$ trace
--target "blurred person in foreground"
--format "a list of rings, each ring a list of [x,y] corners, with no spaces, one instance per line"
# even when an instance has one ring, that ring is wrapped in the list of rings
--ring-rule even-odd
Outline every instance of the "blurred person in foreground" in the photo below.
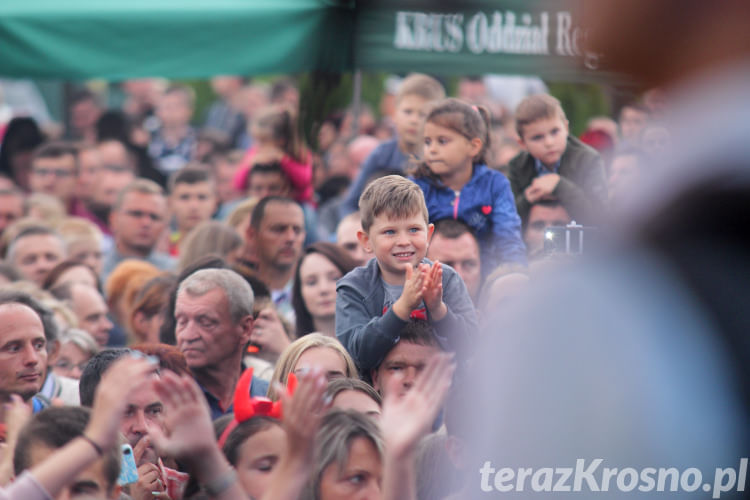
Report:
[[[604,486],[604,468],[617,468],[617,479],[610,477],[609,491],[595,494],[596,498],[621,498],[626,486],[633,486],[627,497],[664,498],[644,477],[648,467],[676,468],[678,477],[666,476],[665,490],[675,487],[681,498],[707,497],[736,498],[743,473],[740,458],[748,456],[750,353],[747,332],[750,317],[746,306],[748,256],[746,238],[736,214],[746,211],[750,202],[750,146],[746,132],[750,114],[750,32],[746,27],[750,6],[748,2],[698,3],[639,0],[587,1],[589,48],[606,55],[608,69],[633,74],[642,85],[663,87],[672,107],[664,113],[674,144],[666,162],[654,160],[660,167],[632,198],[615,223],[616,237],[609,252],[557,273],[550,273],[503,319],[502,332],[486,331],[474,366],[483,368],[471,375],[470,401],[481,401],[481,411],[465,412],[464,430],[469,437],[470,498],[483,498],[510,485],[515,492],[521,476],[508,479],[507,474],[524,468],[567,467],[583,470],[578,485],[584,493]],[[527,475],[523,498],[551,498],[550,493],[536,494]],[[734,475],[721,468],[721,481],[710,484],[718,467],[732,467]],[[696,469],[703,474],[704,481],[685,473]],[[539,314],[539,304],[545,304],[544,314]],[[576,487],[572,477],[566,485]]]

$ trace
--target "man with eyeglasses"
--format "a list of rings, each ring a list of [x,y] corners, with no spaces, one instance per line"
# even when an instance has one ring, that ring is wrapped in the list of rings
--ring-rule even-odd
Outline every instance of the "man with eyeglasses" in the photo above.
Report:
[[[77,162],[77,151],[74,145],[61,141],[41,145],[34,153],[29,181],[31,191],[35,193],[42,193],[54,196],[62,202],[66,209],[70,212],[73,206],[76,192],[78,167]]]
[[[110,213],[110,225],[113,235],[114,245],[104,258],[102,277],[104,281],[120,262],[127,259],[137,259],[146,260],[162,270],[170,270],[174,268],[174,259],[165,253],[157,251],[156,247],[166,228],[167,220],[167,202],[162,188],[153,181],[141,178],[135,180],[120,192]]]

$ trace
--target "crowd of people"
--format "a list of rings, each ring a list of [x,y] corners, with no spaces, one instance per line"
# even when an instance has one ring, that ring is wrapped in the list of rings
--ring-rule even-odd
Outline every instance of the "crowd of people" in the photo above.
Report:
[[[122,82],[126,99],[121,109],[104,109],[95,93],[82,89],[70,101],[70,127],[52,138],[28,116],[16,116],[4,127],[0,155],[0,392],[3,401],[0,482],[18,498],[129,498],[412,499],[460,498],[462,461],[456,421],[459,404],[447,405],[472,359],[480,325],[556,261],[545,250],[545,232],[550,226],[599,225],[641,179],[646,157],[665,150],[671,137],[659,120],[664,101],[656,90],[619,110],[616,118],[592,117],[580,139],[574,136],[560,101],[546,93],[497,97],[493,77],[460,79],[456,98],[447,98],[443,83],[429,75],[415,74],[388,80],[377,116],[369,109],[336,111],[316,127],[315,148],[305,143],[298,118],[301,101],[293,80],[281,79],[270,85],[236,77],[217,77],[210,81],[217,98],[199,129],[194,122],[195,96],[189,87],[153,79]],[[137,472],[134,479],[120,476],[131,459]]]

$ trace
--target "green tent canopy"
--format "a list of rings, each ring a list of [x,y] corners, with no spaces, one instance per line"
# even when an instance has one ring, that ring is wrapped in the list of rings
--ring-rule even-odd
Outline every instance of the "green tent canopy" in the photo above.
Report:
[[[444,0],[439,2],[428,0],[360,0],[357,4],[354,60],[359,68],[401,72],[418,71],[433,74],[479,75],[488,73],[541,75],[549,79],[564,80],[604,79],[610,76],[597,69],[599,59],[583,51],[585,32],[582,27],[578,0]]]
[[[604,79],[608,76],[595,68],[596,60],[581,53],[580,45],[584,35],[577,10],[578,0],[137,0],[15,0],[0,2],[0,76],[76,79],[99,78],[114,80],[137,77],[202,78],[220,74],[290,73],[313,70],[336,72],[363,70],[469,75],[490,73],[533,74],[560,80]]]
[[[74,79],[99,78],[114,80],[137,77],[158,76],[173,78],[199,78],[222,74],[256,74],[313,70],[344,71],[351,68],[352,10],[351,5],[331,0],[13,0],[0,3],[0,75],[11,77],[55,78]]]

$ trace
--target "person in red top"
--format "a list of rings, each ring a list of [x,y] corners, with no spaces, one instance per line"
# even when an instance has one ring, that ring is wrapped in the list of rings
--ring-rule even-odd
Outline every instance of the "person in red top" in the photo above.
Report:
[[[297,118],[289,109],[278,106],[273,106],[262,111],[254,121],[250,129],[255,143],[247,152],[235,174],[234,180],[235,188],[242,192],[247,191],[249,173],[255,164],[265,164],[278,162],[286,175],[292,187],[292,195],[295,200],[301,203],[312,203],[313,188],[312,183],[312,157],[310,153],[303,145],[297,130]]]

